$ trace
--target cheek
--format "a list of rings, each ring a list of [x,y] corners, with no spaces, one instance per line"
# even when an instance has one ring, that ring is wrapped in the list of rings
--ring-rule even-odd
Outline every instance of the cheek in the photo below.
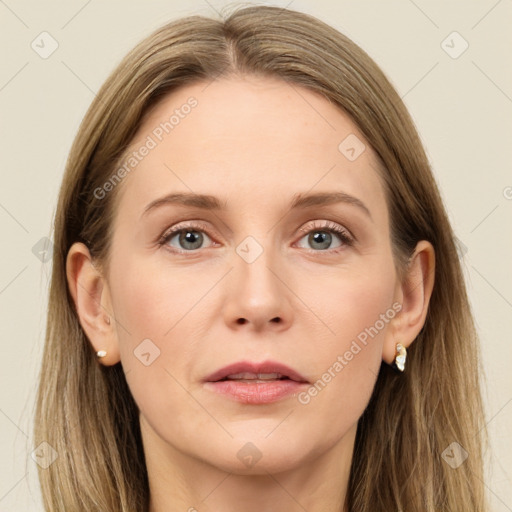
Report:
[[[389,265],[377,260],[359,268],[330,269],[326,273],[318,272],[301,285],[300,295],[307,298],[307,304],[315,313],[320,322],[316,322],[322,330],[322,349],[319,355],[348,350],[354,340],[360,341],[364,347],[368,348],[365,353],[379,349],[379,344],[395,312],[392,307],[395,288],[395,274],[390,258]]]
[[[184,390],[191,362],[197,360],[197,355],[200,351],[199,342],[207,337],[208,300],[201,300],[219,279],[215,274],[210,276],[195,272],[196,279],[191,279],[191,273],[169,268],[161,258],[154,258],[155,262],[124,259],[111,274],[112,302],[118,327],[117,332],[122,363],[130,389],[139,408],[159,414],[164,410],[180,410],[190,399]]]
[[[140,261],[139,264],[125,264],[124,269],[119,269],[118,275],[113,275],[113,303],[116,317],[125,328],[118,331],[123,343],[133,350],[143,339],[150,338],[160,345],[165,338],[166,343],[172,338],[171,334],[180,321],[186,316],[200,296],[205,279],[192,283],[186,274],[176,269],[172,271],[157,261],[153,264],[149,261]]]
[[[325,419],[326,414],[333,414],[333,420],[342,422],[337,426],[342,430],[357,420],[364,410],[371,395],[381,365],[383,344],[391,321],[396,315],[396,311],[393,307],[394,283],[395,276],[391,266],[387,266],[387,272],[382,272],[382,264],[374,267],[367,266],[364,272],[359,273],[355,271],[333,274],[329,279],[315,278],[316,285],[324,284],[323,293],[319,293],[318,288],[309,287],[308,296],[309,304],[315,304],[312,308],[320,316],[322,327],[315,338],[313,366],[316,370],[313,386],[299,398],[299,403],[317,408],[324,412],[319,415]]]

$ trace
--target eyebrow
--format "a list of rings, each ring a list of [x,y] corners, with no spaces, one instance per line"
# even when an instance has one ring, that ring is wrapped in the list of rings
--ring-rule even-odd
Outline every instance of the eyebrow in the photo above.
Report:
[[[171,193],[153,201],[146,206],[140,218],[146,215],[151,211],[165,205],[178,205],[216,211],[225,211],[227,201],[221,202],[217,197],[205,194],[185,193]],[[370,211],[367,207],[360,199],[341,191],[334,192],[305,193],[298,193],[293,196],[289,209],[304,209],[316,206],[325,206],[338,203],[343,203],[353,205],[362,210],[371,220],[372,218]]]

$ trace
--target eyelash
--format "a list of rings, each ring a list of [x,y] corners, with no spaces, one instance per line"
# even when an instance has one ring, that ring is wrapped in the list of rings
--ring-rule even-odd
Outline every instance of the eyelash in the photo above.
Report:
[[[299,230],[305,236],[313,232],[328,232],[336,234],[342,243],[340,247],[333,249],[320,250],[306,249],[310,252],[319,253],[337,253],[347,247],[353,246],[355,241],[350,232],[334,223],[328,221],[317,225],[315,220],[313,225]],[[208,225],[197,222],[190,222],[184,225],[179,224],[171,230],[165,232],[158,240],[158,246],[164,246],[177,234],[181,232],[194,231],[206,233],[208,237],[212,238],[208,232]],[[190,250],[181,250],[170,246],[166,246],[171,252],[181,254],[193,254],[200,249]]]

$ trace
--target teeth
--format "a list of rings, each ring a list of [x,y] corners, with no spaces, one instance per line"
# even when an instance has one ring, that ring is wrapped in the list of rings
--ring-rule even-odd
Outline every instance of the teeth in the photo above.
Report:
[[[287,378],[279,373],[259,373],[257,374],[249,372],[243,372],[245,373],[231,374],[225,377],[226,379],[231,380],[277,380],[283,378]]]

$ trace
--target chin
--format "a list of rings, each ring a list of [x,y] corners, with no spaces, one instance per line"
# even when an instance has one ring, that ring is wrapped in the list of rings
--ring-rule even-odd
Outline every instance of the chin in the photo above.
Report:
[[[277,435],[272,439],[275,432],[268,437],[260,436],[251,437],[246,434],[241,438],[234,438],[229,444],[224,447],[217,445],[212,450],[207,458],[206,462],[230,473],[242,475],[264,475],[285,472],[305,463],[308,458],[307,448],[304,442],[294,441],[289,436],[285,439]]]

